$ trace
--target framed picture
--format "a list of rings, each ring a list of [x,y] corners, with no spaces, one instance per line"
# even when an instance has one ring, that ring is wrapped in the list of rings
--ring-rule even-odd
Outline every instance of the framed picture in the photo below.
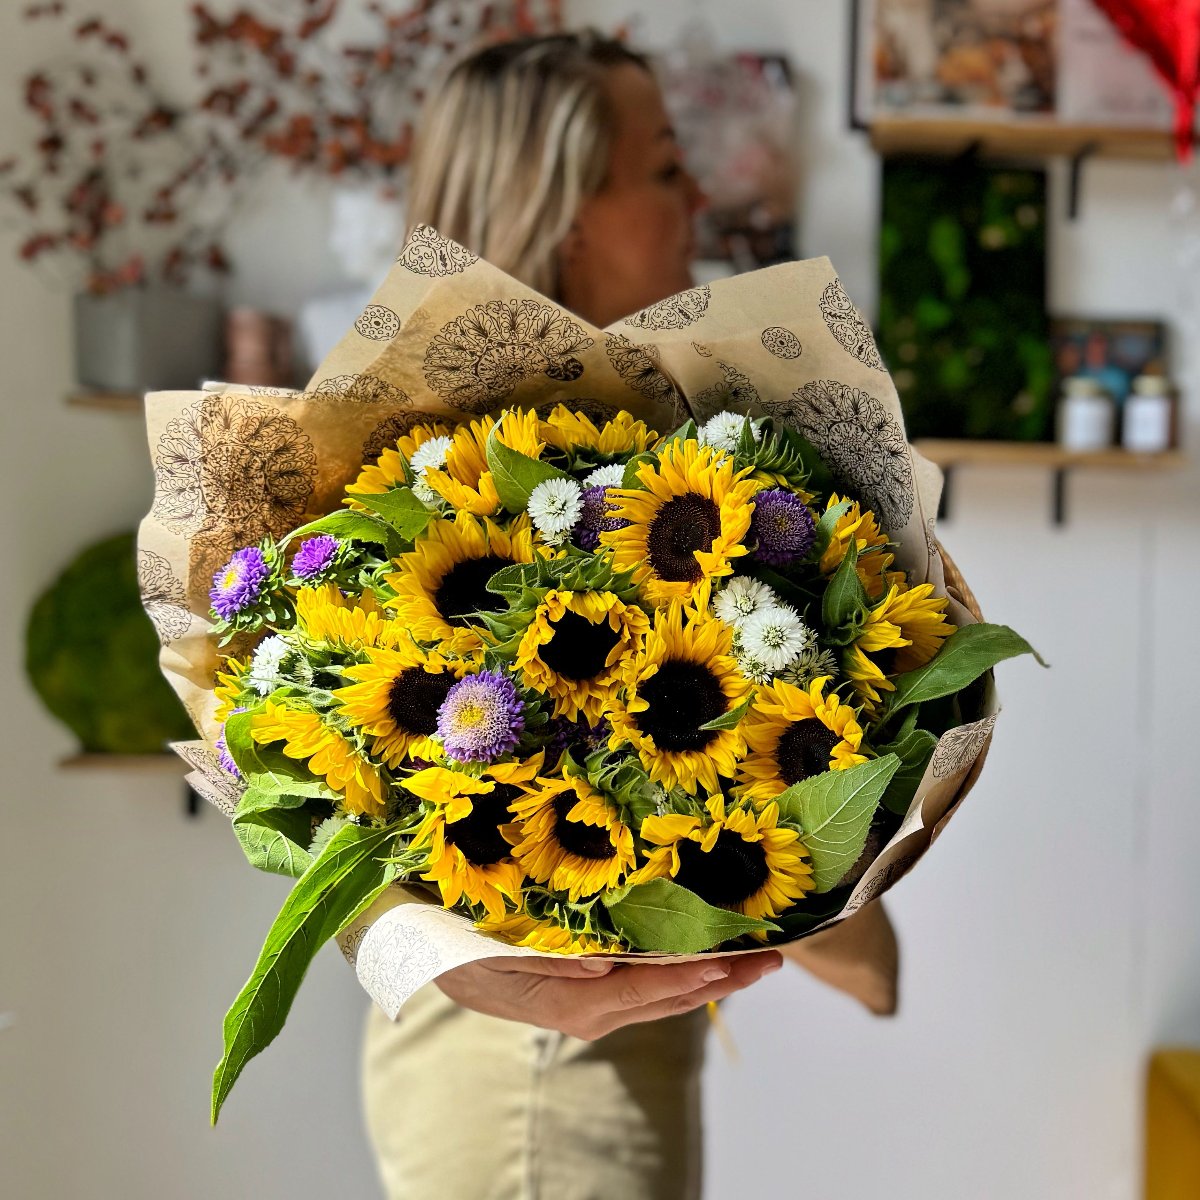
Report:
[[[1055,113],[1057,82],[1055,43],[1059,0],[852,0],[852,125],[865,129],[879,116],[1048,119]]]
[[[1096,379],[1119,405],[1131,391],[1132,380],[1139,374],[1148,373],[1168,375],[1165,323],[1151,320],[1122,320],[1075,317],[1052,318],[1050,335],[1056,373],[1059,381],[1074,375],[1085,375]]]

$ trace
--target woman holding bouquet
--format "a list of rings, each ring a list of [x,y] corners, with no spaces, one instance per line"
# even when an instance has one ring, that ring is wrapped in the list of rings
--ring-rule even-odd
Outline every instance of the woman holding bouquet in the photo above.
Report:
[[[700,1194],[699,1081],[708,1019],[704,1005],[731,995],[782,965],[777,950],[731,959],[659,966],[516,958],[473,963],[447,973],[413,997],[395,1024],[372,1008],[364,1053],[365,1115],[390,1200],[692,1200]],[[648,62],[618,42],[583,34],[531,39],[488,48],[460,62],[428,104],[414,162],[408,209],[409,225],[428,224],[600,327],[690,286],[693,217],[704,197],[685,167]],[[882,1014],[894,1008],[896,952],[889,924],[877,904],[832,930],[787,948],[788,955]]]

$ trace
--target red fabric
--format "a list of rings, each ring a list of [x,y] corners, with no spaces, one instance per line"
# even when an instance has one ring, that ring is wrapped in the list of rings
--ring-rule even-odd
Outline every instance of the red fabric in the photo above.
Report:
[[[1200,85],[1200,0],[1093,0],[1130,44],[1147,55],[1172,92],[1176,105],[1176,142],[1180,160],[1189,159],[1192,150],[1194,117]]]

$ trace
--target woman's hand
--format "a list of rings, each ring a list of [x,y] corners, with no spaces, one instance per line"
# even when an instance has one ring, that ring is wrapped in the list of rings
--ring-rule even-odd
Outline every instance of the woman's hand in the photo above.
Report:
[[[627,964],[599,958],[564,960],[524,957],[486,959],[455,968],[436,979],[439,987],[453,1002],[479,1012],[555,1030],[590,1042],[628,1024],[685,1013],[712,1001],[721,1000],[782,966],[782,955],[770,949],[752,954],[677,964]]]

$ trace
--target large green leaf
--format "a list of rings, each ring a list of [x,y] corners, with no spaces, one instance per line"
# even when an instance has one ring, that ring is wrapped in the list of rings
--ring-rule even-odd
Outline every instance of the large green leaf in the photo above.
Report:
[[[888,746],[879,748],[883,751],[894,753],[900,760],[900,764],[882,797],[883,806],[900,815],[906,815],[913,796],[925,772],[929,760],[937,744],[938,738],[927,730],[913,729]]]
[[[212,1119],[214,1125],[226,1097],[249,1059],[261,1052],[280,1032],[305,972],[317,950],[359,914],[389,881],[388,867],[382,862],[396,833],[389,829],[364,828],[352,824],[341,827],[294,887],[273,924],[251,976],[227,1014],[224,1023],[224,1054],[213,1076]]]
[[[938,653],[929,663],[897,677],[894,690],[885,701],[885,712],[895,712],[903,707],[952,695],[960,691],[1003,660],[1027,653],[1033,654],[1042,665],[1047,665],[1027,641],[1007,626],[979,623],[957,628],[942,645]]]
[[[340,509],[309,523],[291,532],[281,545],[320,534],[327,534],[341,539],[380,545],[391,555],[398,550],[396,534],[392,527],[379,518],[353,510]]]
[[[551,479],[570,479],[569,475],[549,464],[529,457],[505,445],[493,430],[488,439],[486,449],[487,462],[502,506],[511,513],[525,512],[531,492],[537,485]]]
[[[226,721],[224,730],[227,749],[245,779],[261,792],[282,796],[330,796],[327,786],[317,779],[303,762],[290,758],[279,748],[261,745],[254,741],[251,731],[254,709],[232,714]]]
[[[711,906],[694,893],[667,879],[656,879],[624,889],[606,906],[619,933],[634,949],[679,954],[698,953],[751,932],[773,930],[774,926],[767,922]]]
[[[380,515],[386,523],[406,541],[412,541],[420,535],[437,514],[426,507],[410,488],[400,487],[381,494],[358,494],[357,500]]]
[[[893,753],[842,770],[828,771],[795,784],[778,797],[780,811],[785,818],[802,826],[803,840],[811,855],[816,892],[822,893],[832,889],[857,860],[864,849],[872,818],[891,779],[900,766],[900,759]]]
[[[822,619],[826,629],[827,640],[836,645],[847,645],[856,634],[868,609],[866,594],[856,569],[858,555],[856,542],[852,539],[848,542],[845,555],[826,587],[822,603]]]
[[[270,809],[255,812],[246,817],[234,820],[234,832],[248,862],[256,869],[298,879],[312,864],[312,859],[306,848],[311,832],[311,817],[303,810]]]

